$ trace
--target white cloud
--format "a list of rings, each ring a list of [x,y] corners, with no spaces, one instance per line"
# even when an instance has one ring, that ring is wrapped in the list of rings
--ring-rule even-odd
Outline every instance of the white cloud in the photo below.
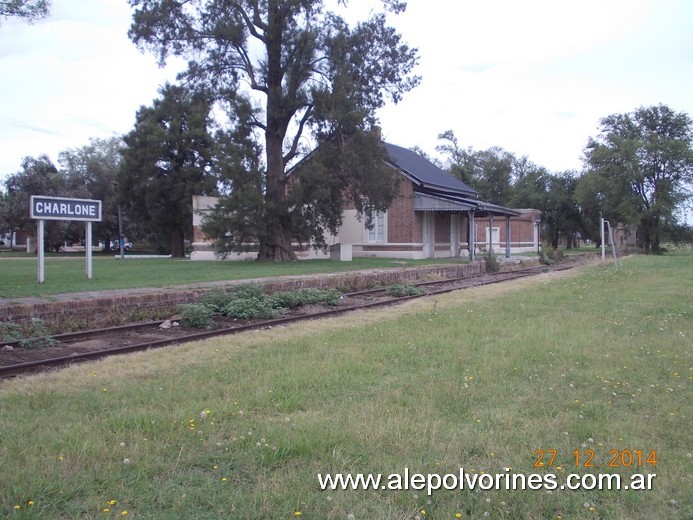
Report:
[[[93,137],[104,137],[129,131],[134,123],[135,113],[140,106],[149,104],[157,95],[157,87],[166,80],[175,79],[175,67],[164,70],[157,68],[154,56],[142,54],[126,36],[131,14],[126,3],[115,0],[81,3],[55,1],[51,18],[31,25],[16,21],[8,21],[0,27],[0,78],[5,90],[0,100],[0,176],[18,171],[23,156],[36,156],[46,153],[56,162],[59,151],[84,145]]]
[[[529,0],[522,2],[493,0],[482,2],[410,2],[410,8],[398,25],[412,44],[421,50],[422,86],[407,96],[401,104],[381,111],[384,133],[389,139],[405,146],[418,145],[433,152],[437,134],[447,129],[453,129],[462,145],[481,149],[497,145],[556,171],[580,168],[582,152],[588,137],[598,131],[599,119],[613,113],[631,111],[642,105],[664,103],[676,110],[693,113],[693,104],[687,91],[693,77],[689,55],[681,49],[691,46],[686,20],[691,20],[693,5],[678,0],[650,1],[601,0],[570,1]]]
[[[613,113],[630,111],[640,106],[661,103],[693,115],[693,98],[688,94],[693,81],[693,46],[689,26],[693,16],[693,3],[686,0],[484,0],[410,0],[407,13],[391,18],[409,44],[420,49],[421,86],[405,96],[399,105],[386,107],[380,113],[384,137],[401,146],[419,146],[433,154],[439,133],[452,128],[463,145],[481,149],[497,145],[556,171],[579,168],[582,150],[589,136],[597,132],[599,119]],[[10,20],[0,25],[0,80],[4,88],[0,101],[0,177],[19,170],[22,157],[46,153],[55,161],[60,151],[85,145],[90,138],[125,133],[132,128],[136,110],[157,97],[157,87],[184,67],[181,61],[166,70],[157,69],[155,56],[141,53],[127,37],[132,12],[125,0],[54,1],[52,17],[32,25]],[[356,21],[378,4],[376,0],[351,0],[347,15]]]

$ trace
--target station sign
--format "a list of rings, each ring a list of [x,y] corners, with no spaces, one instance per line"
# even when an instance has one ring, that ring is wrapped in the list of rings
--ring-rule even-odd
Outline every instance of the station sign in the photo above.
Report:
[[[102,204],[100,200],[82,199],[74,199],[59,197],[55,197],[32,195],[30,198],[30,215],[32,219],[49,220],[68,220],[98,222],[102,221]]]
[[[92,279],[92,223],[102,221],[102,200],[76,199],[36,195],[30,195],[30,218],[37,220],[37,251],[38,283],[42,284],[45,280],[45,253],[44,248],[45,220],[52,220],[85,221],[85,237],[86,274],[88,279]]]

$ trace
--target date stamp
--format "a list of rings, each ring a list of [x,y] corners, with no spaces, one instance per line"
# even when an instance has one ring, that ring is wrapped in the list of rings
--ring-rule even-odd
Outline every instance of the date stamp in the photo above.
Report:
[[[608,455],[600,456],[593,449],[573,450],[569,456],[561,454],[555,449],[536,449],[533,454],[535,468],[549,468],[571,466],[578,468],[594,468],[598,467],[621,468],[637,468],[650,467],[655,468],[657,464],[657,450],[646,451],[648,450],[614,449],[608,451]]]

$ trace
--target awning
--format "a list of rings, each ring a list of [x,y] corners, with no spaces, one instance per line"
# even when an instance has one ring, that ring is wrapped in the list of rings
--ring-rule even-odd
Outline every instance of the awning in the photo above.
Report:
[[[414,195],[414,211],[460,212],[473,210],[477,216],[482,217],[487,215],[518,216],[521,214],[519,211],[492,204],[481,200],[468,198],[456,195],[428,190],[424,192],[420,190],[415,190]]]
[[[476,208],[473,205],[457,201],[449,200],[428,194],[414,193],[414,211],[433,212],[457,212],[468,211]]]

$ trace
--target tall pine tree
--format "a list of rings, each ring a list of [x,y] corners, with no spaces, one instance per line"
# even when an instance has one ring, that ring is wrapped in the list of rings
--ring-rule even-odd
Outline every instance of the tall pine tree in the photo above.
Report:
[[[156,237],[169,242],[171,255],[176,258],[184,256],[184,239],[192,239],[192,195],[216,194],[216,181],[210,170],[213,142],[208,130],[210,123],[210,104],[208,96],[203,93],[193,92],[185,87],[166,84],[160,91],[162,97],[154,101],[152,107],[142,107],[137,114],[135,128],[124,137],[123,161],[118,181],[121,202],[134,218],[143,222]]]

